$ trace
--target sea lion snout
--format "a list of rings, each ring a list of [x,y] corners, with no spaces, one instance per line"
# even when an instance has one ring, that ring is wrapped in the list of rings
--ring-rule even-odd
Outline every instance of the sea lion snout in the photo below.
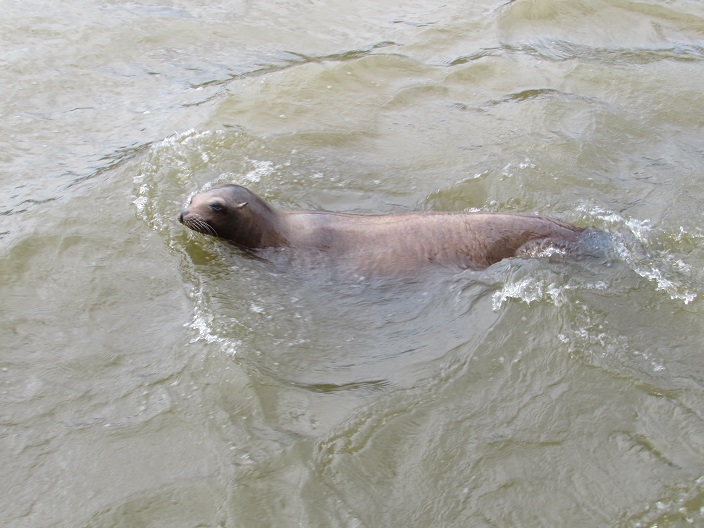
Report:
[[[215,236],[219,236],[216,230],[209,222],[196,212],[192,213],[187,209],[183,209],[180,213],[178,217],[180,223],[193,230],[205,234]]]

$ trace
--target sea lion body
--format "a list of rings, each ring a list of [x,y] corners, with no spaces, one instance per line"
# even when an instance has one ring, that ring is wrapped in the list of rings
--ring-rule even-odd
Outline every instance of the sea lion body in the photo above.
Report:
[[[535,254],[542,248],[568,249],[576,244],[583,229],[562,221],[540,216],[491,213],[415,212],[380,215],[358,215],[311,211],[280,211],[246,188],[236,185],[222,185],[195,195],[178,217],[182,223],[193,230],[225,239],[242,248],[266,257],[284,251],[290,256],[335,263],[361,275],[403,275],[438,266],[456,270],[485,268],[505,258]]]

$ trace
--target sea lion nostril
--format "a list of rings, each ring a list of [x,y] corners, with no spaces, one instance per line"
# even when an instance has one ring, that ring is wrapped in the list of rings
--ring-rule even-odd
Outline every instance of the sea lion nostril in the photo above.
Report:
[[[188,210],[186,209],[185,209],[181,211],[178,218],[181,223],[183,224],[184,222],[184,217],[188,214]]]

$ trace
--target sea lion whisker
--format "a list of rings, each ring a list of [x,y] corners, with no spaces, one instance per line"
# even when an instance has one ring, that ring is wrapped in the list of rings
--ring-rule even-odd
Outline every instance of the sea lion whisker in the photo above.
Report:
[[[217,232],[211,225],[204,222],[204,227],[208,233],[215,237],[217,237],[219,236]]]
[[[193,218],[192,221],[195,228],[202,233],[209,234],[213,236],[218,236],[216,230],[209,224],[204,220],[200,218]]]
[[[182,221],[188,227],[193,230],[201,233],[210,234],[210,226],[208,226],[206,222],[198,217],[194,216],[193,217],[189,217]]]

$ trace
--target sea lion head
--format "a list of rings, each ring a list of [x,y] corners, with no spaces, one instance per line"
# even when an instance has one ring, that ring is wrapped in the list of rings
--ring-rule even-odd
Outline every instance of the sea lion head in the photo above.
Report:
[[[285,244],[285,239],[280,230],[280,214],[262,198],[244,187],[232,183],[214,187],[193,196],[187,206],[179,215],[179,221],[187,227],[195,231],[227,240],[239,246],[250,249],[279,246]]]

